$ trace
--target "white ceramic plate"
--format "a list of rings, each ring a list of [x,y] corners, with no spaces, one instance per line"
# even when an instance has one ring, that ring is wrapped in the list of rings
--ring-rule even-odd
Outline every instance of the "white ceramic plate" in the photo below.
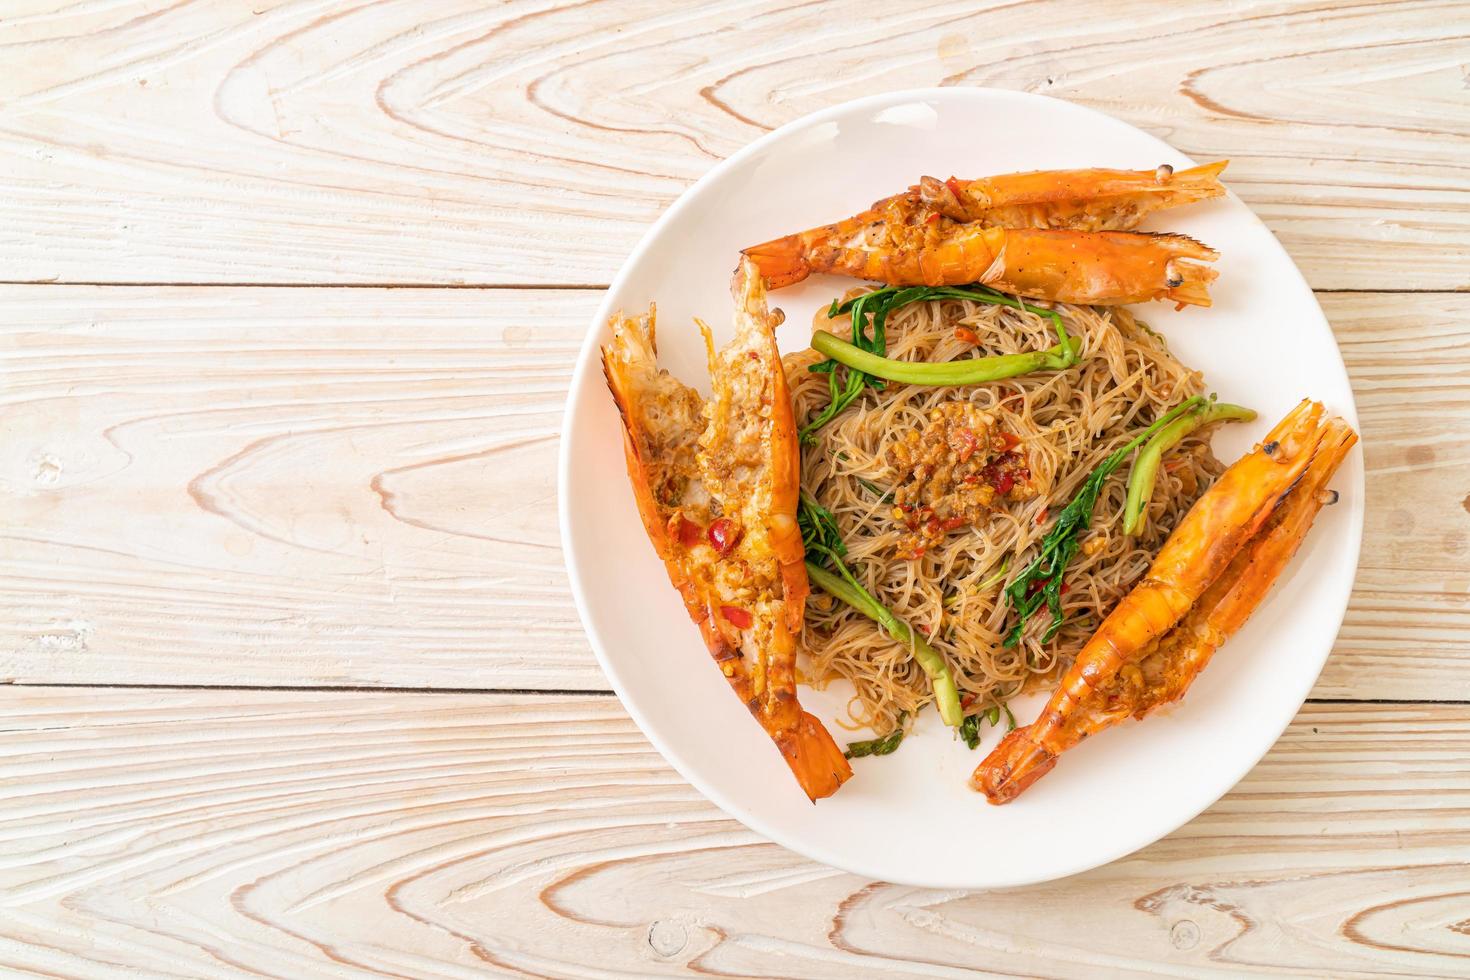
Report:
[[[773,745],[730,691],[706,652],[641,528],[624,469],[619,422],[597,362],[610,314],[658,303],[661,363],[687,382],[708,390],[702,345],[690,320],[699,315],[726,341],[732,307],[727,287],[740,247],[847,216],[929,174],[972,176],[1051,168],[1191,166],[1194,161],[1128,124],[1067,102],[1005,90],[942,89],[895,93],[848,103],[783,126],[712,169],[667,211],[633,252],[603,301],[579,358],[565,420],[559,479],[562,534],[573,593],[598,660],[632,717],[674,767],[716,804],[754,830],[805,856],[873,878],[928,887],[1006,886],[1047,880],[1092,868],[1143,847],[1184,824],[1230,789],[1268,750],[1301,705],[1325,661],[1342,620],[1358,558],[1364,502],[1361,452],[1354,452],[1335,478],[1342,502],[1324,511],[1301,553],[1265,603],[1172,711],[1104,733],[1065,755],[1053,772],[1009,806],[993,807],[966,786],[967,775],[1000,736],[987,727],[981,749],[971,752],[929,710],[895,756],[855,760],[855,776],[831,799],[807,803]],[[1313,396],[1357,424],[1349,383],[1329,326],[1301,275],[1270,233],[1234,196],[1153,216],[1145,228],[1185,232],[1221,250],[1214,308],[1176,312],[1157,302],[1141,310],[1185,362],[1199,368],[1220,397],[1258,409],[1257,423],[1227,428],[1214,438],[1217,455],[1232,461],[1303,396]],[[813,313],[852,282],[819,276],[771,296],[788,316],[779,338],[785,352],[806,347]],[[867,735],[840,730],[846,693],[801,689],[802,700],[843,741]],[[1015,704],[1021,723],[1032,721],[1042,697]]]

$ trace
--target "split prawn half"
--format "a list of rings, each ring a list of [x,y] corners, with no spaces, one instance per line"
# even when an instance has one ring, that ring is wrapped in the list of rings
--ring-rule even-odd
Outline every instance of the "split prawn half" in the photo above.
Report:
[[[1210,306],[1208,287],[1218,274],[1202,263],[1215,260],[1219,253],[1185,235],[1133,232],[1147,214],[1224,194],[1218,175],[1226,166],[1224,161],[1176,173],[1165,165],[1153,171],[1086,170],[1022,173],[968,181],[926,177],[904,193],[879,201],[868,210],[846,220],[786,236],[745,249],[775,289],[791,285],[815,272],[845,275],[897,285],[958,285],[978,283],[1021,296],[1072,304],[1115,305],[1162,299],[1189,305]]]
[[[654,547],[712,655],[733,690],[775,742],[806,794],[814,801],[832,794],[852,775],[849,763],[819,719],[801,709],[796,692],[796,651],[808,590],[803,544],[796,519],[799,491],[799,451],[791,399],[774,334],[783,314],[767,310],[765,283],[752,263],[742,262],[732,285],[736,306],[734,339],[717,353],[703,323],[713,393],[709,402],[657,366],[654,310],[641,318],[613,317],[611,342],[602,349],[604,373],[623,420],[625,458],[640,516]]]
[[[970,783],[994,804],[1008,803],[1052,768],[1061,754],[1088,736],[1132,717],[1141,719],[1156,708],[1181,698],[1218,647],[1246,621],[1295,553],[1321,507],[1337,498],[1326,485],[1358,437],[1342,419],[1325,419],[1322,405],[1305,400],[1247,455],[1230,467],[1193,507],[1164,545],[1143,581],[1118,604],[1081,651],[1036,721],[1012,732],[977,766]]]
[[[958,222],[977,222],[987,227],[1068,229],[1084,231],[1131,231],[1150,213],[1224,195],[1225,189],[1218,179],[1229,161],[1219,161],[1177,172],[1167,164],[1148,172],[1094,168],[1062,171],[1033,171],[972,180],[924,178],[909,191],[938,212]]]

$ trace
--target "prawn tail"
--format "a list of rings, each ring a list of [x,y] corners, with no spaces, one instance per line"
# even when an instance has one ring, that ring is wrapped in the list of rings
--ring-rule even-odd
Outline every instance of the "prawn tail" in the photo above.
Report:
[[[1219,181],[1219,175],[1228,167],[1229,159],[1214,162],[1175,172],[1168,181],[1171,188],[1178,190],[1191,200],[1217,196],[1225,192]]]
[[[743,254],[755,263],[762,277],[766,279],[770,289],[778,289],[803,281],[813,271],[808,256],[808,247],[803,235],[793,234],[744,249]]]
[[[837,746],[831,735],[818,719],[808,712],[802,711],[795,726],[779,734],[775,741],[800,785],[812,802],[832,795],[853,773],[841,749]]]
[[[1054,767],[1058,756],[1032,739],[1030,729],[1034,726],[1025,726],[1009,733],[976,768],[970,780],[971,787],[983,793],[991,804],[999,805],[1008,803]]]

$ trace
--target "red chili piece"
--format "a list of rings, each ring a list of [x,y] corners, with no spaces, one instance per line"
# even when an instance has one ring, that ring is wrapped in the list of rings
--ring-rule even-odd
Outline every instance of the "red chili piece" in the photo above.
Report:
[[[739,629],[747,629],[752,625],[753,619],[749,612],[740,608],[727,605],[721,605],[720,610],[721,614],[726,620]]]
[[[966,427],[961,427],[954,430],[954,434],[961,444],[957,454],[959,462],[964,463],[975,453],[978,447],[978,439],[974,432]]]
[[[709,541],[720,557],[725,557],[738,543],[742,535],[741,529],[736,526],[732,520],[722,517],[713,522],[707,532]]]
[[[968,328],[963,326],[954,328],[954,336],[958,339],[969,344],[978,345],[979,341],[978,335]]]
[[[681,514],[678,530],[678,536],[681,543],[685,548],[691,548],[698,544],[704,535],[704,529],[699,525]]]

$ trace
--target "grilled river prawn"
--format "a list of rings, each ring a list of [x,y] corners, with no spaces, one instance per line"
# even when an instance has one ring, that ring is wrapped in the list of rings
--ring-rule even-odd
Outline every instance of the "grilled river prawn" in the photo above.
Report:
[[[1096,732],[1180,698],[1221,643],[1244,623],[1296,550],[1321,506],[1334,497],[1325,486],[1358,436],[1340,419],[1325,419],[1322,405],[1305,400],[1247,455],[1230,467],[1194,506],[1161,549],[1143,581],[1119,603],[1075,659],[1036,722],[1010,733],[975,770],[970,783],[993,803],[1008,803],[1053,767],[1060,754]]]
[[[736,308],[734,340],[717,353],[705,329],[713,396],[708,402],[657,366],[654,316],[612,318],[613,341],[602,349],[604,372],[623,419],[626,462],[642,523],[708,648],[733,690],[773,739],[810,800],[831,796],[852,773],[847,761],[821,722],[800,708],[795,691],[796,638],[801,629],[808,586],[801,535],[795,518],[800,484],[797,434],[774,332],[783,317],[767,310],[765,284],[750,262],[743,262],[733,282]]]
[[[876,202],[870,209],[846,220],[786,236],[745,249],[775,289],[794,284],[814,272],[840,274],[898,285],[956,285],[979,283],[1016,295],[1073,304],[1116,305],[1159,299],[1208,307],[1208,286],[1217,274],[1201,262],[1213,261],[1218,253],[1186,236],[1132,232],[1147,213],[1223,194],[1217,176],[1224,163],[1176,173],[1164,166],[1155,171],[1048,171],[968,181],[925,179],[902,194]]]
[[[1151,212],[1224,195],[1224,188],[1218,179],[1228,160],[1176,172],[1167,164],[1150,171],[1131,171],[1094,168],[1064,171],[1033,171],[972,180],[924,178],[908,192],[952,220],[1009,228],[1033,227],[1087,231],[1131,231]]]

